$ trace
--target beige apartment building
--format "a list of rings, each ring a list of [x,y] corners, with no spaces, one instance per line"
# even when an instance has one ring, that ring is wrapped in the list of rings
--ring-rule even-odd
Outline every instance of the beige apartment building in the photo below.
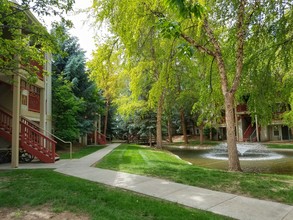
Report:
[[[51,132],[52,124],[52,114],[51,105],[52,101],[51,92],[51,76],[43,74],[45,71],[51,74],[51,61],[52,59],[50,54],[44,54],[45,59],[46,61],[44,65],[40,65],[36,62],[32,60],[28,65],[32,65],[38,68],[38,77],[37,82],[32,84],[28,83],[26,76],[28,74],[21,68],[20,68],[12,74],[4,73],[6,74],[0,72],[0,151],[11,150],[11,167],[18,167],[19,163],[19,158],[22,154],[32,158],[36,158],[43,162],[54,163],[57,156],[55,152],[55,146],[56,142],[51,138],[48,132]],[[34,15],[28,11],[27,10],[26,14],[31,22],[38,22]]]

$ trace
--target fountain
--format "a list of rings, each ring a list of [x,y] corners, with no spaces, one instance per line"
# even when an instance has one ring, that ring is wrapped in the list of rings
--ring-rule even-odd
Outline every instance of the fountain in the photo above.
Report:
[[[239,159],[242,160],[268,160],[281,159],[283,156],[277,153],[273,152],[269,150],[263,145],[259,143],[237,143],[237,147]],[[228,158],[228,154],[227,145],[226,143],[222,143],[215,147],[213,151],[210,152],[203,155],[203,157],[214,159],[227,160]]]
[[[266,173],[293,175],[293,151],[291,150],[267,149],[263,144],[259,143],[246,143],[238,143],[237,146],[241,167],[245,172]],[[183,159],[195,165],[208,168],[217,169],[228,170],[228,157],[227,144],[223,143],[216,146],[212,149],[202,148],[192,148],[188,147],[178,148],[170,148],[169,150]]]

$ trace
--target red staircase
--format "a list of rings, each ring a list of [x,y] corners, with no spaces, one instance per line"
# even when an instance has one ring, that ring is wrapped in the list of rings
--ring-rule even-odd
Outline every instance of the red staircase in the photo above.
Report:
[[[103,145],[107,144],[106,136],[104,134],[97,132],[97,138],[96,142],[101,145]]]
[[[56,142],[52,139],[46,136],[39,131],[37,126],[36,126],[31,122],[25,118],[21,118],[20,125],[20,147],[39,159],[41,161],[47,163],[54,163],[56,158],[59,157],[55,152],[55,148]],[[12,141],[12,116],[8,113],[0,109],[0,136],[10,142]]]
[[[243,135],[243,141],[247,141],[251,138],[250,137],[255,130],[255,126],[253,126],[250,124],[245,131]]]

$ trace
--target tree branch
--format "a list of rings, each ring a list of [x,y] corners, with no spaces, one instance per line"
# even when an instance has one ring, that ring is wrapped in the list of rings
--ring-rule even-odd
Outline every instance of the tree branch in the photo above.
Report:
[[[225,93],[228,92],[228,82],[225,65],[220,45],[213,32],[209,25],[207,18],[204,19],[204,24],[203,26],[208,37],[210,41],[215,49],[214,55],[216,59],[218,66],[220,76],[221,80],[221,85],[223,94],[227,94]]]
[[[244,43],[246,30],[244,22],[245,18],[245,8],[246,0],[241,0],[240,5],[238,10],[237,29],[237,41],[236,60],[236,72],[230,92],[233,93],[235,93],[240,82],[240,80],[242,73],[243,68],[244,50]]]
[[[190,43],[190,44],[196,48],[201,52],[205,53],[211,56],[215,57],[215,52],[199,44],[192,38],[183,33],[181,33],[180,36],[185,40]]]

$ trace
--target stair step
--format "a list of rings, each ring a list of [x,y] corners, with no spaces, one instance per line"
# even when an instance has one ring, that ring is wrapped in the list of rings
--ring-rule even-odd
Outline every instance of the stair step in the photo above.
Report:
[[[52,144],[55,144],[54,140],[50,138],[46,139],[47,137],[42,134],[38,131],[37,132],[35,127],[28,124],[23,124],[29,132],[24,135],[19,134],[20,142],[20,147],[27,152],[33,155],[39,159],[44,162],[50,163],[54,162],[54,158],[56,157],[56,161],[60,159],[58,155],[58,157],[52,152],[50,152],[50,149],[47,149],[42,146],[43,140],[48,140],[52,142]],[[0,132],[1,136],[11,142],[12,132],[11,125],[9,124],[3,123],[1,120],[0,127]],[[2,119],[2,115],[3,116],[5,120],[6,118],[11,119],[12,117],[11,115],[4,113],[0,110],[0,120]],[[30,135],[32,132],[32,136]]]

